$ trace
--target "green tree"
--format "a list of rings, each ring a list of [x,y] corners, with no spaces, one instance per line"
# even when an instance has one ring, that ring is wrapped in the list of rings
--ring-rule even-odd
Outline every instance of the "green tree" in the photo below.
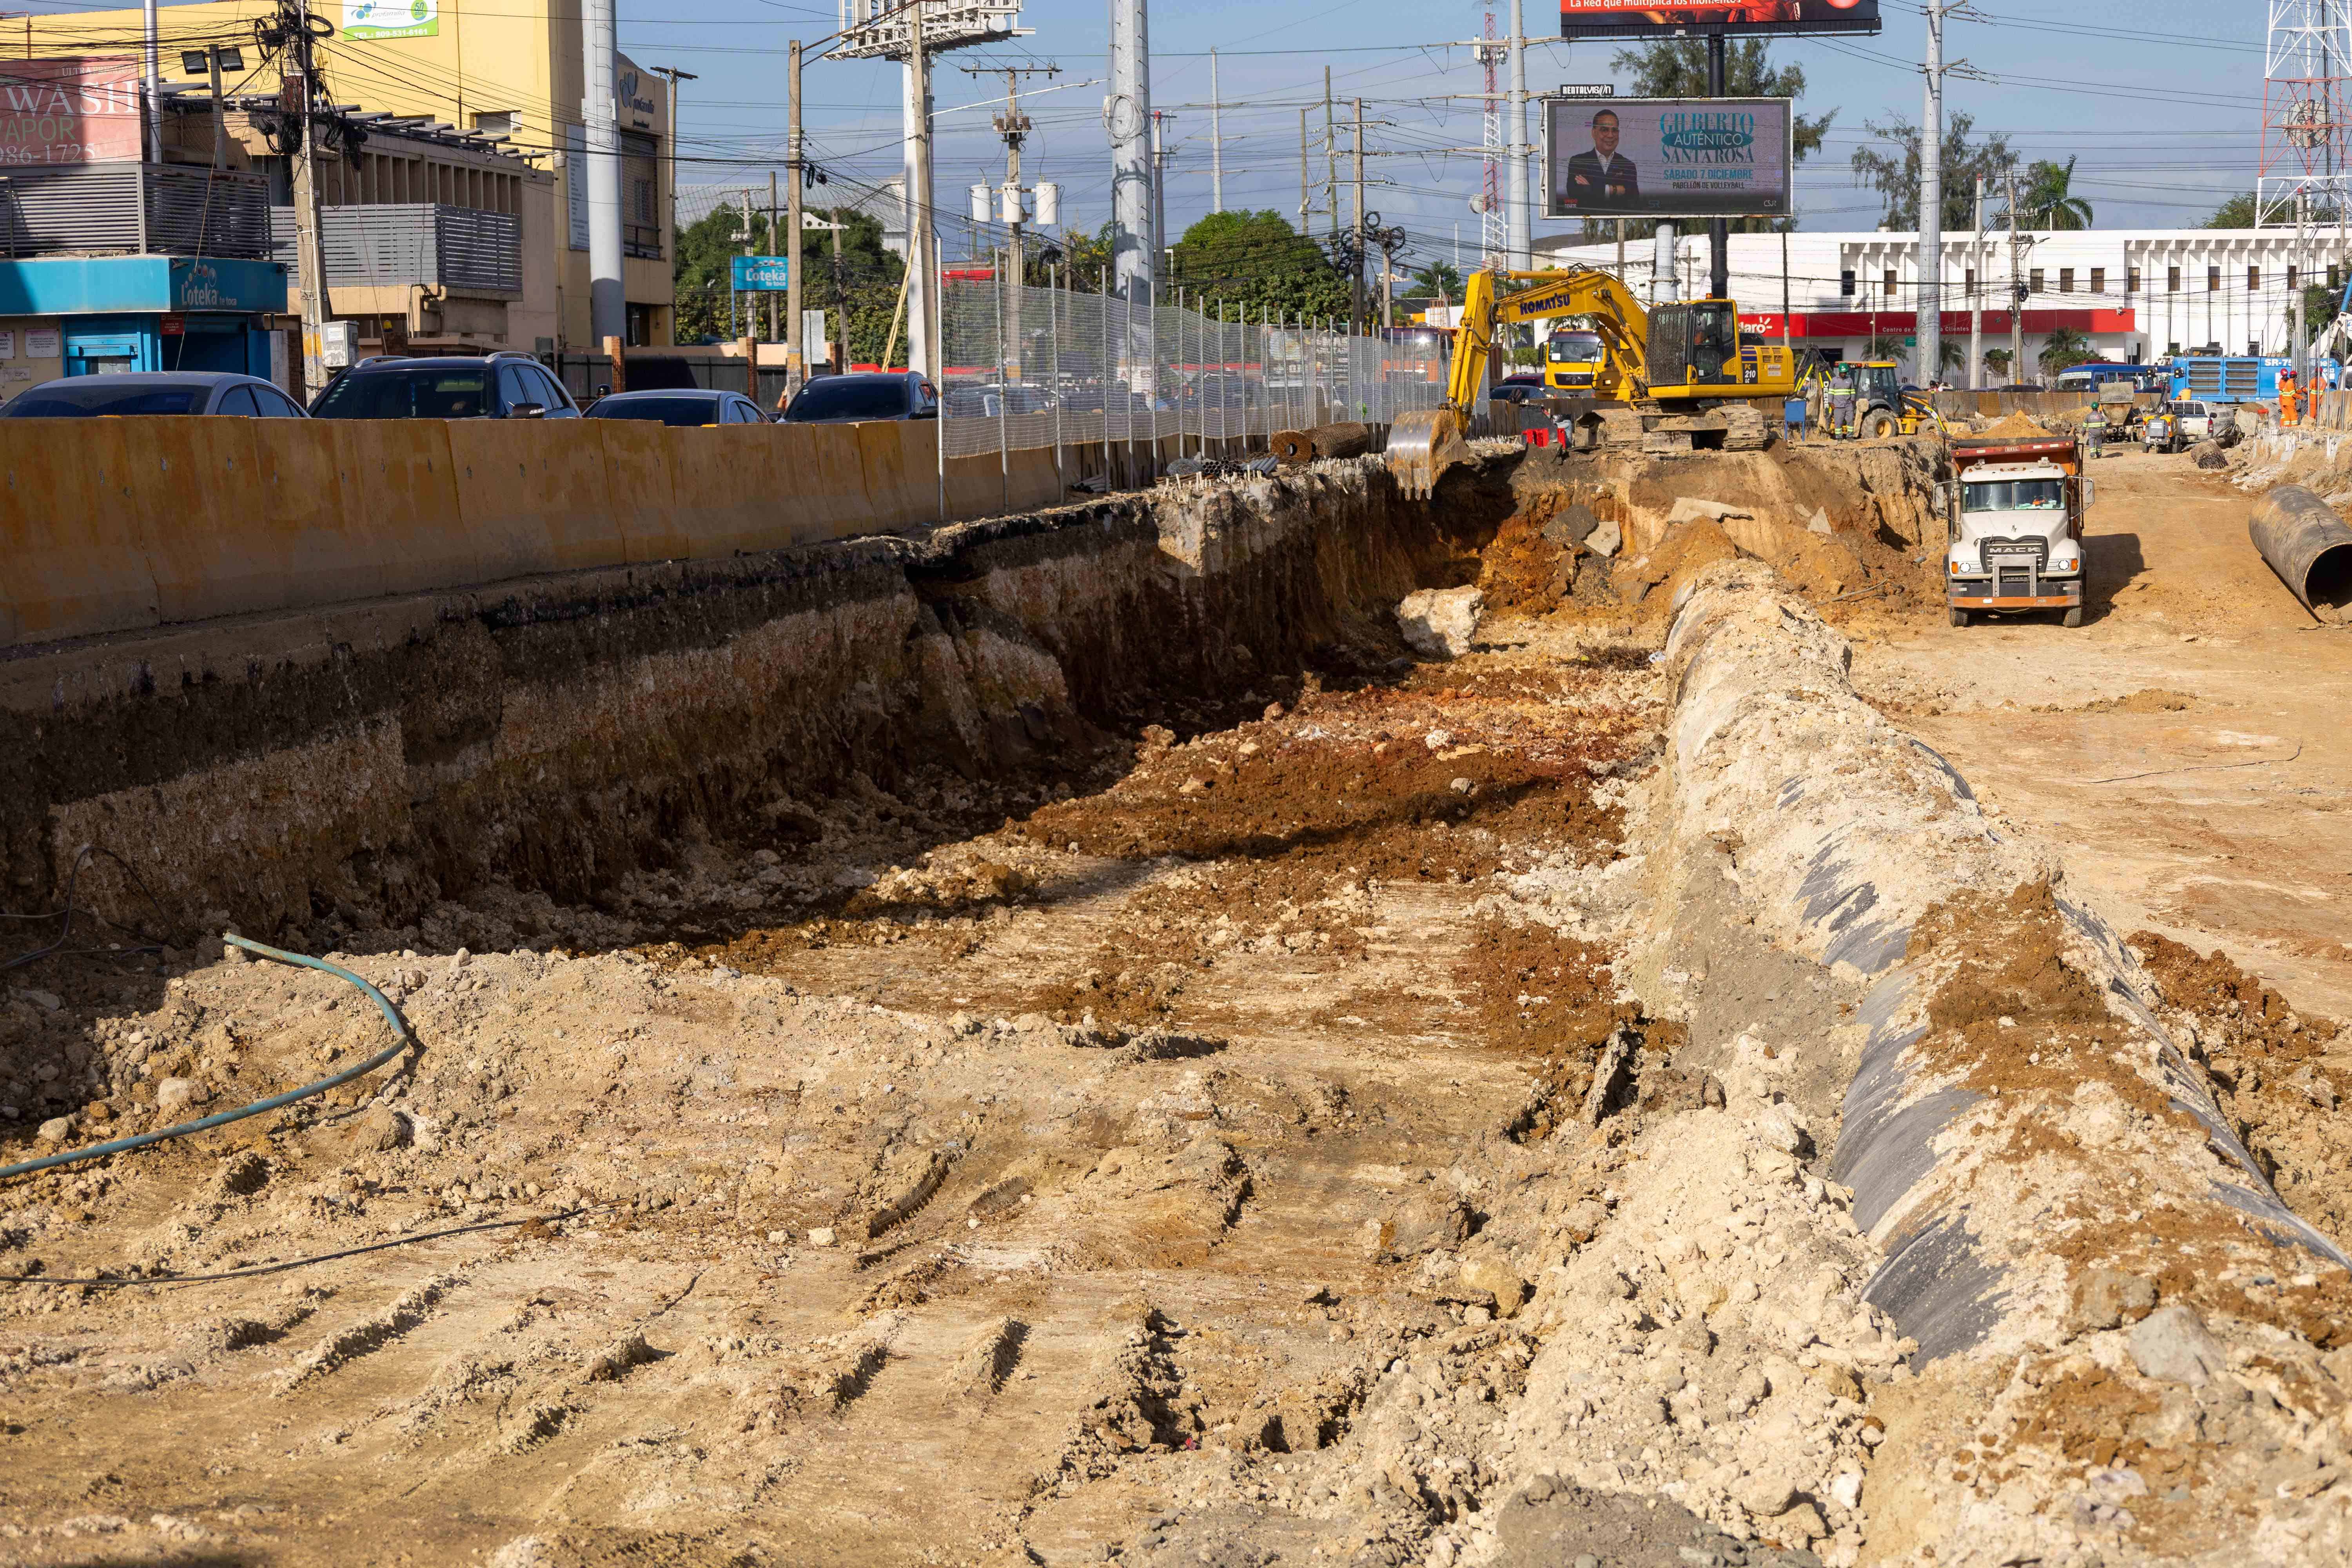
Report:
[[[2202,226],[2209,228],[2249,228],[2255,226],[2255,201],[2252,193],[2242,193],[2230,198],[2221,205]]]
[[[803,308],[848,312],[851,358],[866,362],[877,362],[887,344],[904,263],[883,245],[881,220],[858,208],[811,209],[811,219],[844,223],[837,265],[830,231],[804,229],[802,257]],[[678,231],[674,262],[678,342],[690,343],[719,342],[729,335],[730,321],[730,260],[740,250],[740,210],[719,207]],[[750,324],[740,312],[746,304],[757,307],[764,333],[764,308],[760,296],[745,294],[736,300],[735,329],[741,331]],[[755,229],[764,229],[764,215],[754,214]],[[828,327],[838,331],[837,315]],[[755,244],[771,238],[761,232]]]
[[[1896,115],[1885,122],[1865,121],[1864,129],[1893,148],[1872,145],[1857,149],[1851,158],[1855,184],[1877,190],[1885,205],[1884,226],[1896,230],[1916,229],[1921,180],[1921,132],[1917,126]],[[2002,176],[2017,167],[2018,158],[2007,142],[2005,133],[1992,132],[1972,142],[1973,118],[1965,112],[1953,113],[1942,144],[1942,227],[1948,232],[1973,229],[1975,180],[1983,175],[1989,190],[1998,189]]]
[[[2037,355],[2038,363],[2044,374],[2053,374],[2072,365],[2093,360],[2097,357],[2087,336],[2073,329],[2062,328],[2051,332]]]
[[[1348,279],[1331,265],[1321,246],[1292,226],[1279,212],[1269,209],[1257,212],[1236,211],[1211,214],[1195,222],[1175,244],[1171,283],[1203,299],[1213,311],[1223,306],[1288,316],[1345,316],[1349,307]]]
[[[2005,348],[1994,348],[1985,352],[1983,358],[1995,381],[2005,384],[2012,380],[2011,374],[2011,351]]]
[[[1699,38],[1662,39],[1614,54],[1612,70],[1630,76],[1632,94],[1643,97],[1708,97],[1706,42]],[[1750,38],[1728,43],[1726,53],[1725,84],[1727,96],[1801,98],[1807,87],[1803,68],[1794,64],[1775,68],[1769,59],[1769,39]],[[1838,110],[1814,116],[1795,115],[1792,134],[1796,159],[1801,163],[1820,150]],[[1731,220],[1730,227],[1736,232],[1767,232],[1794,227],[1794,219],[1746,216]],[[1588,243],[1615,238],[1618,221],[1612,218],[1583,219],[1583,237]],[[1651,219],[1626,219],[1624,228],[1627,240],[1653,238],[1657,225]]]
[[[2087,201],[2071,193],[2071,183],[2077,159],[2071,155],[2063,165],[2044,159],[2032,163],[2027,170],[2025,187],[2021,195],[2022,213],[2035,226],[2057,230],[2084,230],[2093,226],[2093,209]]]
[[[1459,302],[1464,295],[1464,279],[1459,269],[1448,262],[1438,261],[1415,270],[1410,277],[1411,289],[1416,297],[1436,298],[1450,302]]]

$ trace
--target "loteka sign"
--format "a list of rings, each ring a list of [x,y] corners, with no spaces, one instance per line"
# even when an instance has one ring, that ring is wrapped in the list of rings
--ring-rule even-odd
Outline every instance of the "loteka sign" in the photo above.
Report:
[[[138,160],[142,155],[141,94],[137,62],[130,57],[81,57],[0,61],[0,165],[36,165]]]

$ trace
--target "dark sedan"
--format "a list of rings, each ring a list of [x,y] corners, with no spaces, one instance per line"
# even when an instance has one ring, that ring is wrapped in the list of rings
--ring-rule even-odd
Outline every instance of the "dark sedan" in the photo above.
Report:
[[[816,378],[807,383],[778,418],[782,423],[839,423],[937,418],[940,413],[939,395],[925,376],[916,372],[857,373]]]

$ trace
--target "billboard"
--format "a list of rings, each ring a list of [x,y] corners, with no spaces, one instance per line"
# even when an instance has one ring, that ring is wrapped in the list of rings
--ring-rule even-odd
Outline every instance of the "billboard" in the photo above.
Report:
[[[362,41],[438,36],[438,0],[344,0],[341,36],[344,40]]]
[[[1792,101],[1785,99],[1630,99],[1585,101],[1545,100],[1545,216],[1555,219],[1596,216],[1684,217],[1781,216],[1790,212]]]
[[[138,160],[143,156],[139,64],[131,57],[81,57],[0,61],[0,165],[47,165]]]
[[[1561,0],[1562,37],[1573,39],[1642,39],[1719,30],[1733,33],[1813,34],[1847,32],[1874,34],[1880,31],[1879,0],[1673,0],[1664,4],[1636,0]]]

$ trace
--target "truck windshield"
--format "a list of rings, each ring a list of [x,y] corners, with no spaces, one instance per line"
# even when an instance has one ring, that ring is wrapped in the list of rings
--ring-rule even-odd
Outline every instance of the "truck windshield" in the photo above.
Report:
[[[1602,356],[1601,342],[1597,332],[1571,331],[1556,334],[1549,339],[1548,345],[1549,362],[1555,363],[1582,363],[1598,362]]]
[[[1963,510],[1969,511],[2019,510],[2060,510],[2063,506],[2063,479],[2046,479],[1992,480],[1965,483]]]

